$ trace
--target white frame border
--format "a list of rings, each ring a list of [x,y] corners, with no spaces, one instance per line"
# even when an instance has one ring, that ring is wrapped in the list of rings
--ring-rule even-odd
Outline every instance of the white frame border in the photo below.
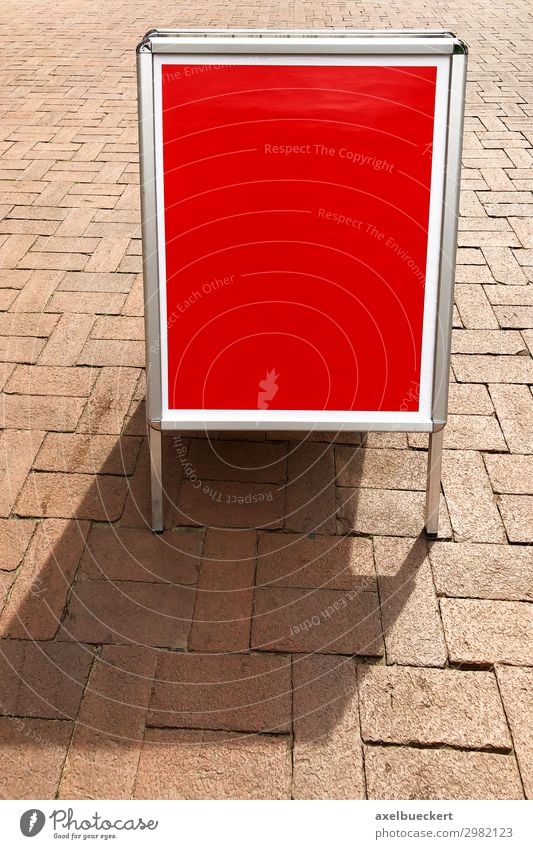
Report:
[[[159,365],[161,380],[161,428],[166,430],[181,429],[231,429],[304,430],[314,427],[324,429],[433,431],[432,412],[442,221],[445,169],[450,71],[452,55],[425,55],[403,56],[394,54],[364,55],[341,55],[319,54],[314,55],[232,54],[169,54],[153,55],[154,133],[157,218],[159,304],[160,331],[167,325],[164,211],[161,68],[163,64],[192,64],[363,65],[432,66],[437,68],[431,185],[421,359],[419,405],[418,411],[254,410],[203,410],[174,409],[168,407],[167,334],[160,332]]]

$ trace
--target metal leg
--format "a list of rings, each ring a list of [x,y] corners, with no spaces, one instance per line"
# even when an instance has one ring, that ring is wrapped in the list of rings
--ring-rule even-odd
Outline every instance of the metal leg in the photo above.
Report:
[[[440,430],[429,434],[429,445],[427,475],[425,525],[426,535],[433,537],[437,536],[438,530],[441,475],[443,438],[444,428]]]
[[[163,498],[162,475],[162,452],[161,431],[149,425],[149,442],[150,458],[151,480],[151,494],[152,516],[151,526],[153,531],[163,531],[164,527],[163,516]]]

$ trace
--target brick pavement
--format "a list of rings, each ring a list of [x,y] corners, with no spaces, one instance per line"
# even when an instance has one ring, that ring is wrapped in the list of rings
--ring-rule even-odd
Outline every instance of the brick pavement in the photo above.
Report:
[[[13,1],[0,11],[5,32],[1,78],[0,168],[0,344],[3,440],[0,497],[0,795],[5,798],[166,797],[500,798],[533,796],[533,695],[531,509],[533,298],[533,126],[528,4],[517,2],[383,3],[189,3],[144,2]],[[148,464],[143,414],[143,314],[139,225],[134,46],[147,28],[216,25],[443,27],[458,32],[471,46],[449,418],[445,439],[441,539],[428,545],[421,537],[426,437],[418,435],[351,435],[331,441],[322,433],[296,443],[292,434],[227,435],[213,442],[185,436],[181,445],[199,477],[220,494],[272,493],[272,499],[255,505],[230,505],[203,498],[180,474],[177,446],[167,439],[166,532],[157,538],[148,531]]]

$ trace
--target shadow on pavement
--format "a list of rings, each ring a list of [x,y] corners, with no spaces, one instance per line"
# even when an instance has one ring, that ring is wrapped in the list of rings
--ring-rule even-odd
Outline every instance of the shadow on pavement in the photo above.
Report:
[[[347,794],[364,796],[356,679],[385,656],[383,628],[391,629],[411,596],[416,575],[426,553],[425,541],[417,540],[403,560],[377,579],[371,538],[337,533],[333,445],[318,433],[295,443],[293,434],[220,435],[215,441],[194,435],[164,437],[165,531],[159,535],[151,533],[148,455],[141,408],[127,426],[81,499],[70,502],[71,516],[41,519],[1,616],[0,669],[0,713],[11,718],[2,731],[6,743],[22,743],[27,772],[53,774],[56,782],[37,786],[62,798],[178,797],[217,796],[216,770],[246,770],[248,758],[260,776],[250,782],[250,794],[270,798],[327,793],[328,759],[346,758],[336,767],[348,775]],[[45,517],[50,482],[35,474],[36,501]],[[360,472],[364,465],[365,444],[352,444]],[[299,780],[291,785],[291,758],[300,758]],[[26,787],[15,786],[15,797],[25,798]],[[348,433],[341,439],[357,443],[358,437]],[[27,785],[28,797],[35,796],[32,780]],[[57,758],[45,756],[49,742]],[[351,498],[357,501],[357,480]]]

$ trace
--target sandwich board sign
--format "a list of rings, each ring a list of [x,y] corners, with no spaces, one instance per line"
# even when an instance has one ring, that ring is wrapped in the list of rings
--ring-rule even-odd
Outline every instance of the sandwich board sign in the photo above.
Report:
[[[169,430],[279,430],[424,431],[430,434],[426,520],[426,532],[437,533],[442,433],[446,418],[467,47],[448,32],[321,30],[291,31],[150,30],[138,48],[139,121],[147,370],[147,422],[149,429],[154,530],[162,529],[161,432]]]

